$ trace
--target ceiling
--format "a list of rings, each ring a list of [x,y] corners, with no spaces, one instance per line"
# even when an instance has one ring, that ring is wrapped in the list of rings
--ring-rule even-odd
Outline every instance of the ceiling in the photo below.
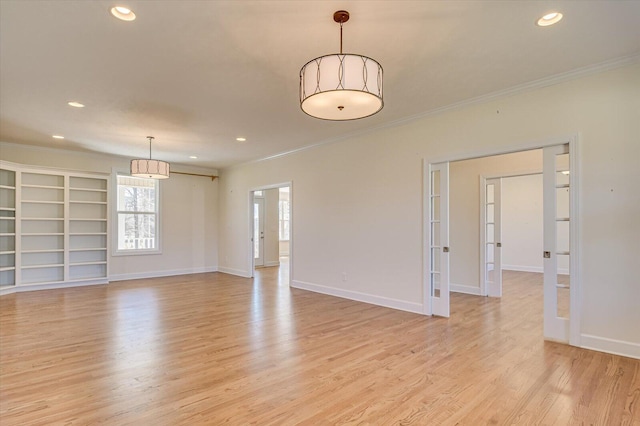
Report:
[[[153,158],[217,169],[259,159],[356,134],[464,101],[594,65],[640,55],[640,1],[189,1],[144,1],[0,0],[0,141],[134,157],[148,156],[148,135],[155,136]],[[299,69],[310,59],[339,51],[339,26],[331,19],[334,11],[346,8],[352,17],[344,26],[344,52],[364,54],[379,61],[384,69],[384,110],[370,118],[346,122],[333,122],[314,119],[299,110]],[[553,27],[536,27],[535,20],[552,9],[561,11],[565,18]],[[115,5],[128,6],[138,17],[133,23],[116,20],[108,11]],[[71,108],[67,101],[81,101],[86,108]],[[51,138],[54,134],[64,135],[64,141]],[[236,137],[248,139],[239,144]]]

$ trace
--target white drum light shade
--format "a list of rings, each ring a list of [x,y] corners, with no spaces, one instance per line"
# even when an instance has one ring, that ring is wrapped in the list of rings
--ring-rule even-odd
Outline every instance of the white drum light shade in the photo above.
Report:
[[[135,159],[131,161],[131,176],[158,179],[164,179],[169,178],[170,172],[170,167],[169,163],[160,160],[146,159]]]
[[[164,161],[151,159],[151,143],[154,138],[153,136],[148,136],[149,142],[149,159],[132,159],[130,165],[130,175],[136,177],[158,179],[165,179],[170,177],[170,164]]]
[[[300,75],[300,100],[302,110],[309,115],[317,118],[329,120],[352,120],[370,116],[383,109],[383,70],[381,65],[372,58],[353,54],[334,54],[320,57],[310,61],[301,68]]]
[[[383,68],[376,60],[365,56],[354,54],[344,54],[342,50],[342,32],[343,24],[349,20],[349,12],[342,10],[334,12],[333,20],[340,24],[340,53],[322,56],[309,61],[300,70],[300,98],[301,108],[306,114],[320,119],[341,121],[358,119],[370,116],[380,111],[383,107]]]

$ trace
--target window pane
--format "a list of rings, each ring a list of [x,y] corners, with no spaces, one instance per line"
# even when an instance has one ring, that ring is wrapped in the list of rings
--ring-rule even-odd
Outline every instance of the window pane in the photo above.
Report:
[[[289,207],[290,209],[289,201],[285,200],[280,200],[279,203],[279,240],[289,240]]]
[[[118,250],[156,249],[156,219],[155,214],[136,214],[118,213]]]
[[[137,178],[128,176],[118,176],[118,203],[117,208],[119,211],[140,212],[156,212],[156,181],[152,179]]]

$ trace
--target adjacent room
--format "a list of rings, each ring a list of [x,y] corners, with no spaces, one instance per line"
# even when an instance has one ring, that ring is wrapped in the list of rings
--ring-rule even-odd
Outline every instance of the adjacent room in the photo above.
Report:
[[[640,422],[640,285],[636,268],[640,254],[640,2],[628,1],[251,1],[78,1],[0,0],[0,425],[164,424],[169,425],[258,425],[411,424],[415,425],[554,424],[633,425]]]

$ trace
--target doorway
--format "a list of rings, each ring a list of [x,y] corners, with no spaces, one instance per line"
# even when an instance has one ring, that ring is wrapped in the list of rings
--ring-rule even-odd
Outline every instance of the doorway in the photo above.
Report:
[[[249,224],[251,277],[255,277],[256,268],[268,268],[277,268],[278,283],[289,285],[292,274],[293,237],[292,228],[292,183],[283,183],[256,188],[250,191],[250,219]]]
[[[569,138],[566,143],[550,142],[546,145],[494,153],[468,158],[452,158],[439,161],[425,162],[425,232],[424,240],[425,254],[425,313],[449,317],[449,291],[460,284],[450,282],[452,275],[450,260],[451,253],[455,256],[468,249],[473,239],[473,233],[468,233],[468,241],[458,247],[450,246],[450,215],[456,215],[456,211],[450,207],[450,163],[527,151],[538,148],[543,152],[544,232],[544,251],[538,255],[544,258],[544,339],[578,344],[579,334],[579,280],[577,276],[577,256],[575,242],[578,238],[577,215],[569,214],[577,211],[577,144],[575,138]],[[480,247],[480,275],[483,286],[476,286],[471,294],[501,296],[501,277],[500,192],[501,177],[491,176],[475,184],[475,189],[484,199],[475,201],[484,215],[480,221],[481,236]],[[569,313],[558,306],[563,294],[569,297]],[[562,273],[568,271],[570,280]]]

